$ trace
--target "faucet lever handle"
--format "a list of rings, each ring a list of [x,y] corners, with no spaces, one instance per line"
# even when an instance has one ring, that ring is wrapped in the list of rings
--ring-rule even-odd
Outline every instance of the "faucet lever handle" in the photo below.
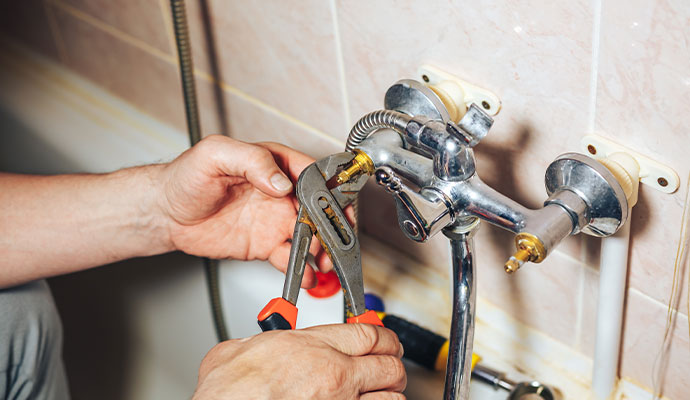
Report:
[[[481,141],[488,133],[493,123],[493,119],[480,108],[476,104],[472,103],[470,107],[457,125],[452,122],[448,122],[446,128],[447,132],[461,140],[470,147],[473,147]]]
[[[395,196],[398,221],[403,232],[411,239],[422,243],[438,232],[452,221],[451,208],[447,206],[441,195],[430,189],[422,189],[421,193],[416,192],[406,185],[402,181],[390,167],[382,166],[376,170],[374,175],[378,184],[384,187],[387,191]]]

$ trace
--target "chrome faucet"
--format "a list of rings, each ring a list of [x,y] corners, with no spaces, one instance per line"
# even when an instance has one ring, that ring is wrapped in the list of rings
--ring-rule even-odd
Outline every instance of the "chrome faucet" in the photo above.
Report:
[[[492,189],[477,176],[473,147],[486,136],[493,123],[493,119],[473,103],[457,123],[451,121],[444,101],[422,83],[412,80],[402,80],[388,90],[385,97],[385,109],[365,115],[352,127],[346,149],[355,153],[355,161],[338,175],[338,181],[345,182],[355,175],[366,172],[374,175],[378,184],[394,196],[399,224],[406,236],[415,241],[424,242],[441,231],[450,239],[453,270],[453,310],[444,399],[468,399],[475,312],[475,295],[473,236],[481,220],[515,233],[516,251],[505,264],[505,271],[512,274],[526,262],[541,262],[565,237],[582,232],[596,236],[607,236],[616,232],[627,219],[628,207],[623,189],[606,167],[587,156],[571,153],[561,155],[547,168],[545,181],[548,197],[541,209],[531,210]]]

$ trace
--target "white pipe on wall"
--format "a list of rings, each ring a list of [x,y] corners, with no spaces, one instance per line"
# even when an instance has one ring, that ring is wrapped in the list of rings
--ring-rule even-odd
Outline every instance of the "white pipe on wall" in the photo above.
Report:
[[[592,389],[596,400],[605,400],[610,397],[616,386],[622,329],[623,311],[625,297],[630,227],[630,220],[614,235],[602,240],[601,252],[598,307],[597,312],[595,347],[592,382]]]
[[[637,192],[639,184],[639,165],[633,157],[622,153],[615,153],[602,162],[618,179],[626,194],[629,208],[628,219],[615,235],[602,239],[600,265],[599,294],[598,300],[595,345],[592,378],[592,392],[595,400],[605,400],[611,398],[616,388],[622,335],[622,327],[628,265],[629,242],[632,208],[637,200]]]

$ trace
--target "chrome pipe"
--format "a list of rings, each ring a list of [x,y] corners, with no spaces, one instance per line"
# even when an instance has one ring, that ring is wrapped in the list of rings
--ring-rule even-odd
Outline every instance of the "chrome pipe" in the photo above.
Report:
[[[476,301],[475,267],[473,237],[477,228],[476,220],[469,225],[453,225],[442,232],[450,239],[451,254],[453,271],[453,307],[446,376],[444,400],[467,400],[469,397],[474,329]]]
[[[404,144],[400,134],[395,131],[387,129],[382,129],[362,142],[356,149],[363,152],[368,155],[374,164],[375,168],[386,166],[391,168],[401,175],[401,176],[415,184],[419,188],[432,185],[434,177],[432,166],[432,161],[428,158],[404,148]]]

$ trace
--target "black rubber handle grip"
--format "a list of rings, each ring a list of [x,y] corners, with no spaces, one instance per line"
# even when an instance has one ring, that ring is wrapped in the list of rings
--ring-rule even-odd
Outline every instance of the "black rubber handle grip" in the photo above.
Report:
[[[385,327],[395,332],[398,336],[404,348],[405,352],[404,357],[420,365],[429,369],[434,370],[440,351],[447,339],[444,337],[401,318],[391,315],[386,314],[382,321]]]
[[[281,315],[277,313],[273,313],[263,320],[259,320],[258,323],[261,328],[263,332],[275,330],[292,330],[290,323]]]

